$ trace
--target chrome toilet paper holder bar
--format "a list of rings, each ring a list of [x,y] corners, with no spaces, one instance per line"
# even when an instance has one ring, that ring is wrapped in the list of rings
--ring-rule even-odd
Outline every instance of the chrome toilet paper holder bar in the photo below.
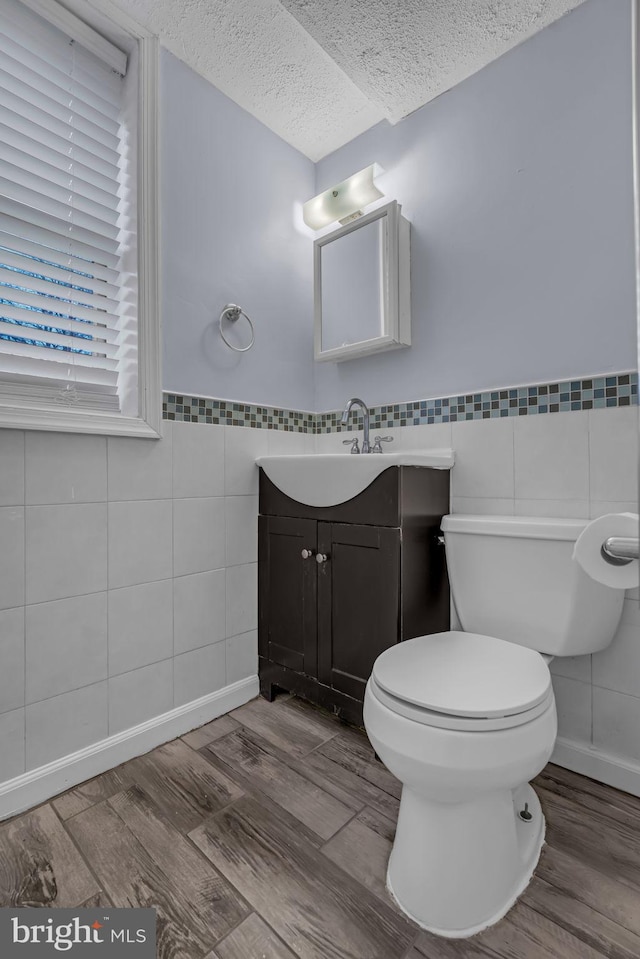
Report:
[[[602,545],[601,552],[604,559],[612,565],[624,566],[639,558],[639,539],[634,537],[627,537],[613,536],[607,538]]]

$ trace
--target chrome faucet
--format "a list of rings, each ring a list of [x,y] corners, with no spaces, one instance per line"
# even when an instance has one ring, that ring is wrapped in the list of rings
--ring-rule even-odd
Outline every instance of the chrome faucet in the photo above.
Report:
[[[341,422],[342,426],[346,426],[348,421],[350,412],[354,406],[358,406],[362,409],[364,423],[363,426],[363,440],[361,453],[370,453],[369,429],[370,429],[369,411],[366,405],[361,399],[355,397],[348,400],[346,405],[342,414]]]

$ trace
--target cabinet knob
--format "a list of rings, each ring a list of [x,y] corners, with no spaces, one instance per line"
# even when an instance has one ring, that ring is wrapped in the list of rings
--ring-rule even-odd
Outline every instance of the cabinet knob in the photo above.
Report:
[[[321,553],[317,553],[316,556],[316,562],[320,565],[328,561],[328,557],[327,554]]]
[[[304,560],[306,560],[310,558],[314,555],[312,550],[306,548],[302,548],[301,555]]]

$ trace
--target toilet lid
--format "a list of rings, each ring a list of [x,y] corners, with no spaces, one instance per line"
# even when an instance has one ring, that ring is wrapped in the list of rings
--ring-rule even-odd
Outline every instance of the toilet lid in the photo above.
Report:
[[[548,667],[539,652],[492,637],[459,631],[449,631],[420,637],[400,643],[386,650],[376,659],[372,675],[377,685],[391,695],[407,703],[452,716],[487,718],[514,715],[532,709],[548,697],[552,681]]]

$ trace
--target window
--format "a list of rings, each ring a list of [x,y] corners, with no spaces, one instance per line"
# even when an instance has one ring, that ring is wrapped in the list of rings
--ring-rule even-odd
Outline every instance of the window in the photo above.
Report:
[[[0,426],[158,436],[161,410],[156,252],[156,156],[157,42],[128,24],[107,22],[102,14],[96,30],[52,0],[3,0],[0,9],[0,365]]]

